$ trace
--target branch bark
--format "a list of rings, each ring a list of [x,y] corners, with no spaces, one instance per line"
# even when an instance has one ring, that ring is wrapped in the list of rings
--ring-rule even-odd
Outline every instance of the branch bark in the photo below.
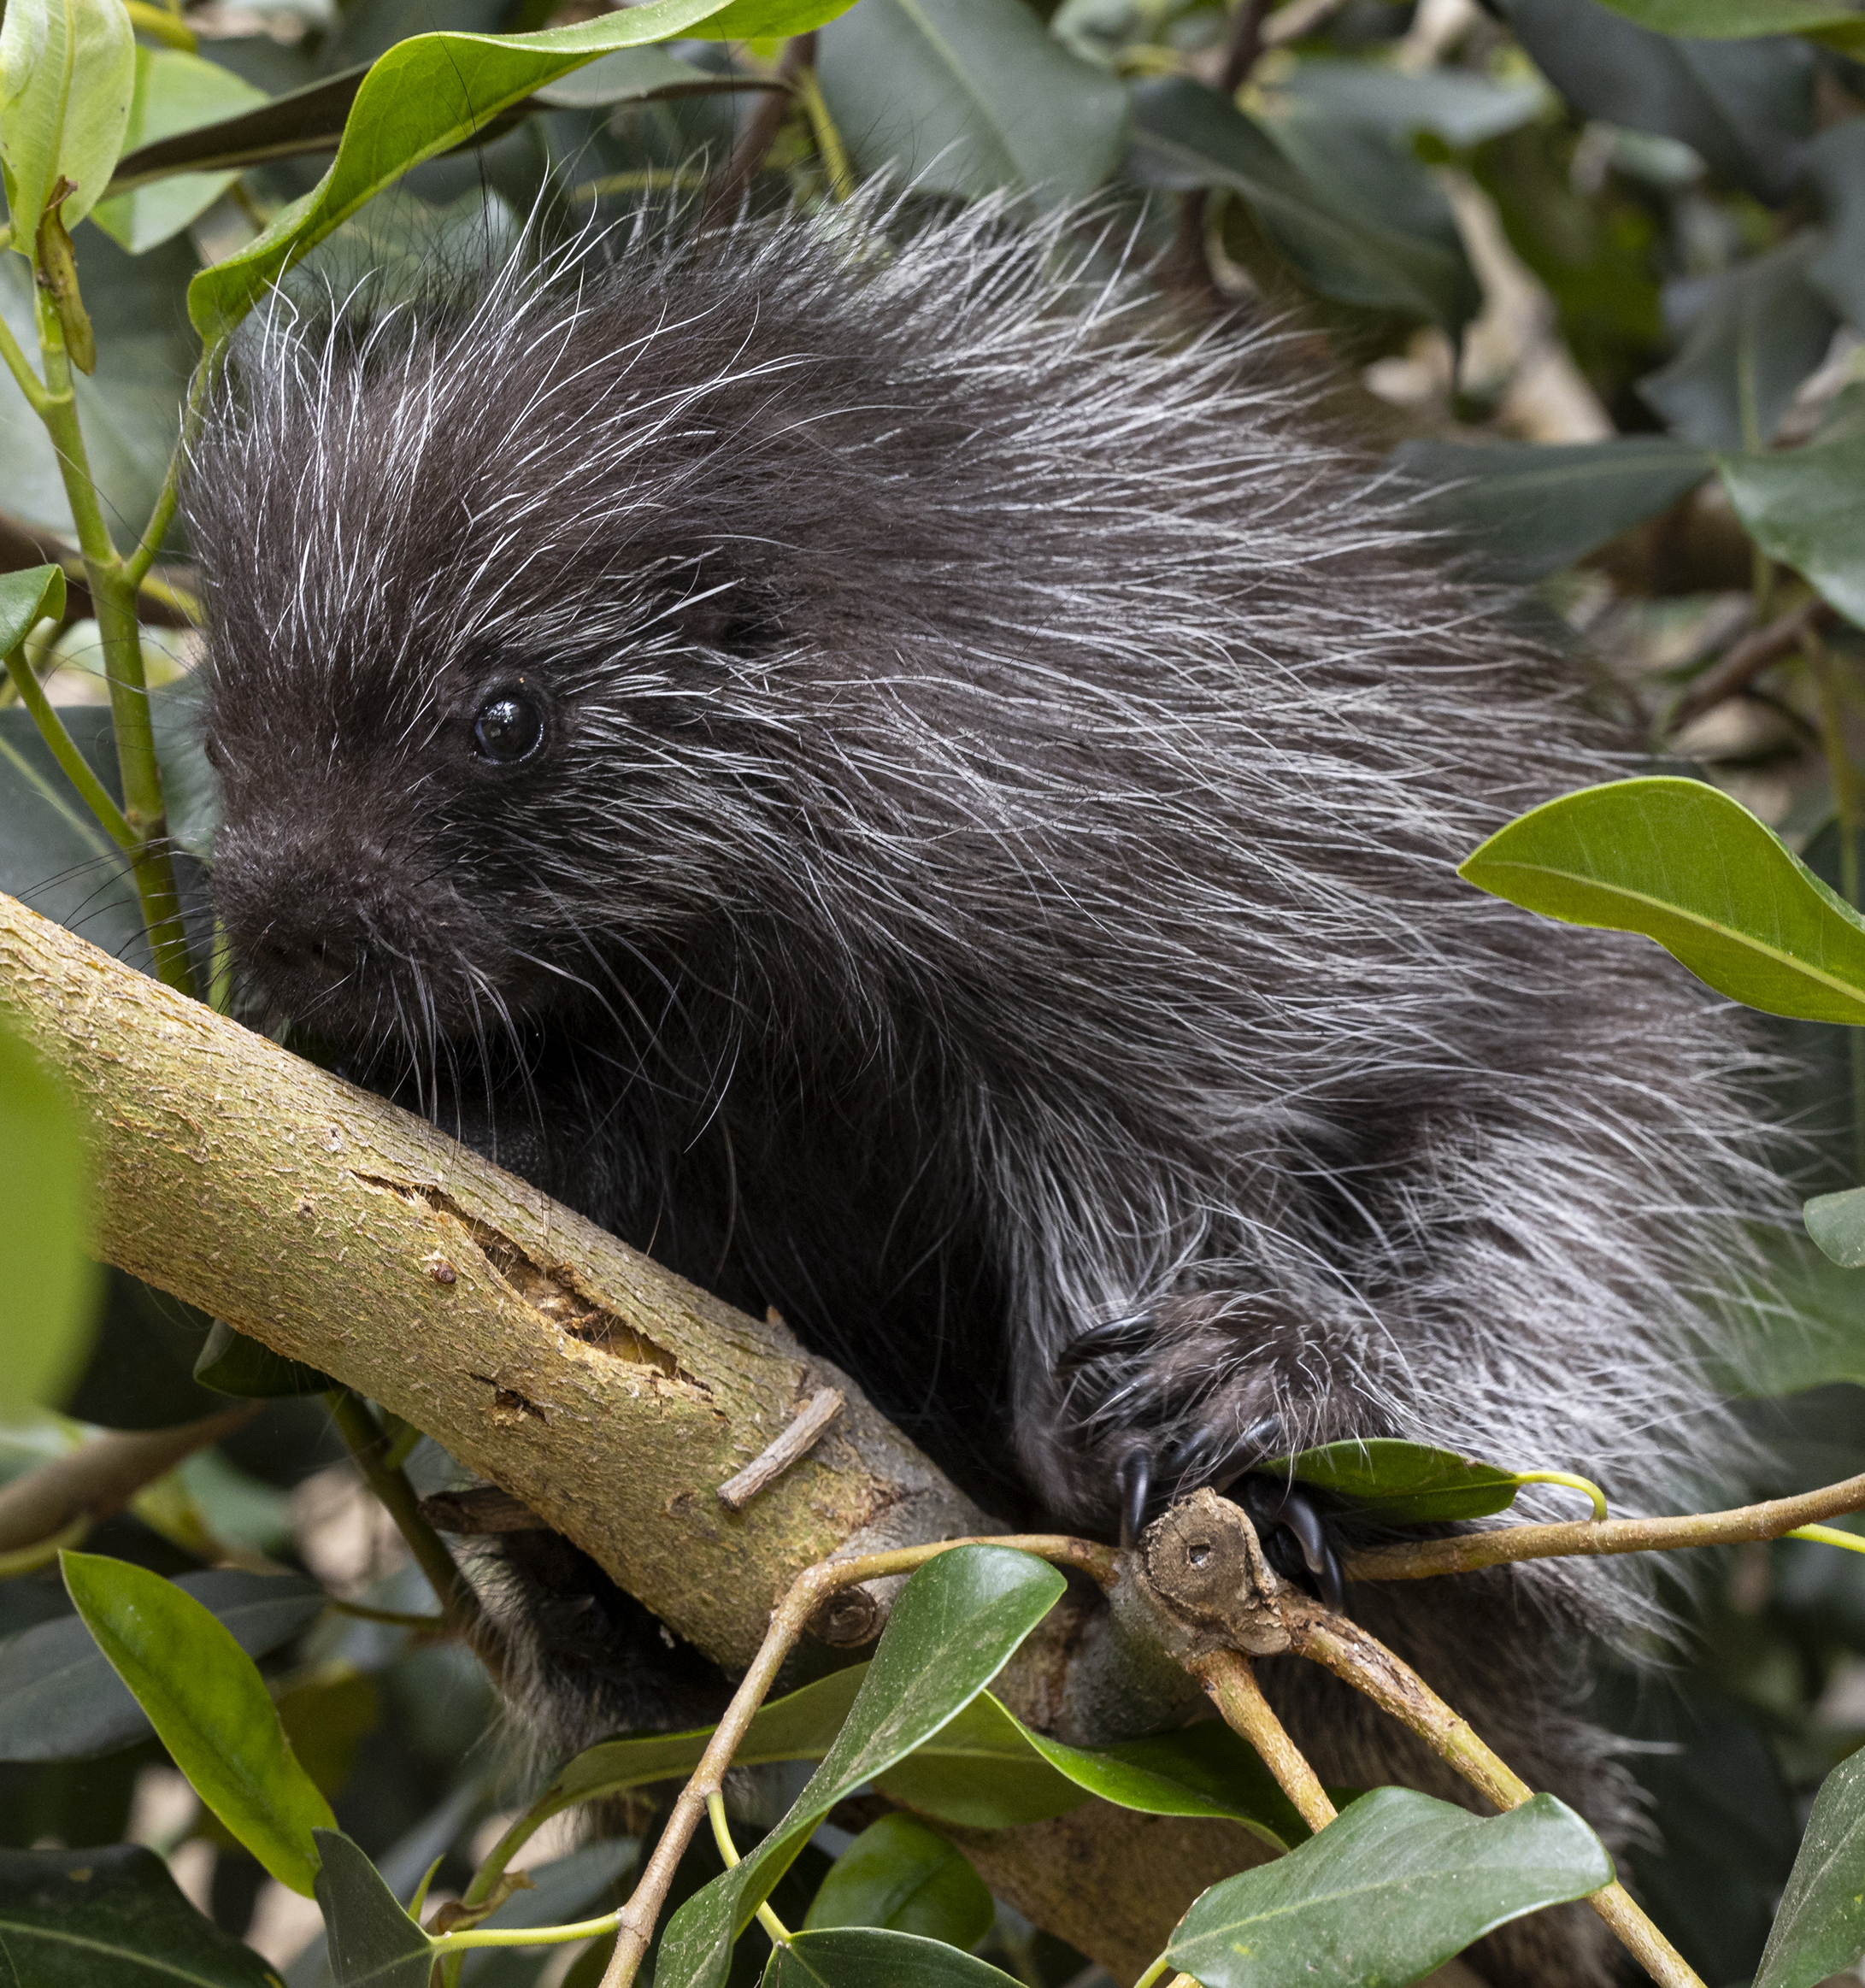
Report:
[[[816,1562],[1003,1529],[978,1510],[829,1363],[808,1354],[784,1328],[738,1314],[392,1105],[303,1062],[0,895],[0,1007],[66,1082],[88,1126],[96,1182],[93,1244],[100,1256],[344,1382],[413,1423],[576,1543],[679,1632],[731,1671],[752,1662],[777,1600]],[[1263,1854],[1240,1826],[1133,1818],[1096,1805],[1051,1823],[968,1840],[982,1873],[1024,1912],[1130,1980],[1198,1890]],[[1070,1661],[1106,1646],[1065,1603],[998,1687],[1020,1711],[1111,1704],[1138,1732],[1151,1689]],[[813,1448],[738,1513],[721,1505],[715,1488],[762,1454],[816,1392],[832,1386],[846,1404]]]

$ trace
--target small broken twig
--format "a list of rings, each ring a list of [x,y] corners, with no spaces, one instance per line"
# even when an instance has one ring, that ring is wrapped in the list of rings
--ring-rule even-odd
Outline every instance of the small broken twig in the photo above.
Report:
[[[1252,1746],[1311,1830],[1316,1832],[1335,1820],[1338,1813],[1309,1762],[1292,1741],[1263,1695],[1249,1658],[1236,1650],[1221,1650],[1188,1660],[1186,1667],[1206,1691],[1227,1723]]]
[[[1721,703],[1742,692],[1769,667],[1790,655],[1807,636],[1836,617],[1833,607],[1816,597],[1775,620],[1733,644],[1722,657],[1686,690],[1669,716],[1668,729],[1674,732]]]
[[[731,1510],[739,1511],[806,1453],[843,1411],[845,1399],[838,1390],[828,1386],[818,1391],[791,1424],[750,1464],[717,1487],[717,1498]]]

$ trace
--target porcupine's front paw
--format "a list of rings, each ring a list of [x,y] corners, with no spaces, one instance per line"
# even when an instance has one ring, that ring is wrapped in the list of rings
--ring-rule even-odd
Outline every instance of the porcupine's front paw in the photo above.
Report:
[[[1148,1520],[1173,1502],[1204,1485],[1234,1497],[1249,1513],[1278,1572],[1316,1592],[1331,1608],[1342,1606],[1342,1575],[1325,1520],[1306,1491],[1281,1476],[1255,1467],[1287,1450],[1293,1407],[1274,1359],[1262,1356],[1262,1332],[1252,1330],[1250,1300],[1182,1297],[1091,1328],[1068,1344],[1056,1362],[1055,1376],[1067,1458],[1061,1473],[1076,1489],[1075,1503],[1088,1509],[1116,1501],[1121,1544],[1130,1546]]]

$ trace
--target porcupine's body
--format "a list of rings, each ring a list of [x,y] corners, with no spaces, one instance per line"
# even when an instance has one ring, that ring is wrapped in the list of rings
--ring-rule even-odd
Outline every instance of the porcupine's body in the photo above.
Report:
[[[1651,947],[1542,925],[1461,885],[1456,862],[1520,808],[1603,773],[1594,733],[1557,666],[1440,571],[1392,492],[1309,422],[1267,351],[1224,334],[1151,339],[1136,285],[1075,293],[1052,273],[1054,245],[977,212],[908,241],[750,225],[679,248],[641,238],[576,289],[499,279],[474,307],[375,336],[256,338],[197,445],[189,499],[213,622],[209,737],[227,787],[215,891],[248,968],[276,1003],[397,1079],[409,1068],[492,1102],[499,1156],[687,1275],[758,1311],[773,1303],[995,1510],[1111,1533],[1140,1453],[1157,1496],[1310,1441],[1385,1433],[1593,1476],[1628,1510],[1690,1495],[1669,1458],[1715,1456],[1721,1427],[1692,1362],[1706,1244],[1750,1204],[1733,1026]],[[1562,1663],[1576,1632],[1636,1620],[1640,1591],[1622,1574],[1551,1566],[1351,1597],[1354,1611],[1410,1656],[1527,1776],[1617,1828],[1627,1810],[1602,1742],[1566,1709]],[[1328,1779],[1444,1781],[1375,1715],[1295,1666],[1272,1685]],[[1518,1928],[1497,1979],[1591,1979],[1586,1915]],[[570,1744],[638,1709],[589,1655],[587,1612],[551,1735]]]

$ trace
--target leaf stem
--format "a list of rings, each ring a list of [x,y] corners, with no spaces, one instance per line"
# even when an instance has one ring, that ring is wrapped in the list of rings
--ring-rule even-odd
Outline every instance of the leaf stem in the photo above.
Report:
[[[844,142],[828,109],[812,65],[807,63],[797,69],[795,85],[804,109],[835,199],[845,203],[855,192],[856,180]]]
[[[721,1793],[715,1792],[707,1797],[707,1811],[716,1844],[727,1870],[735,1867],[740,1860],[732,1837]],[[758,1905],[756,1914],[759,1922],[775,1944],[787,1946],[792,1936],[766,1901]]]
[[[1337,1819],[1337,1812],[1313,1768],[1286,1732],[1263,1695],[1249,1657],[1234,1650],[1221,1650],[1190,1660],[1185,1667],[1209,1696],[1226,1722],[1254,1748],[1311,1831],[1318,1832]]]
[[[134,552],[125,561],[125,571],[132,586],[141,590],[175,514],[187,448],[195,429],[220,349],[220,340],[206,345],[191,374],[182,413],[181,431],[170,454],[161,491]]]
[[[123,799],[121,813],[136,837],[132,862],[156,976],[191,998],[196,993],[167,828],[136,612],[137,588],[112,542],[91,471],[76,407],[62,325],[43,285],[37,295],[37,320],[46,389],[37,410],[54,444],[68,505],[74,519],[103,648]]]
[[[1526,1560],[1683,1549],[1775,1538],[1827,1519],[1865,1509],[1865,1474],[1810,1492],[1717,1513],[1637,1520],[1585,1520],[1519,1526],[1365,1550],[1345,1556],[1343,1571],[1350,1580],[1396,1580],[1432,1578]]]
[[[430,1952],[436,1959],[475,1947],[521,1947],[563,1944],[603,1935],[614,1930],[621,1916],[620,1910],[588,1920],[556,1926],[511,1928],[472,1928],[435,1937],[432,1942]]]
[[[466,1641],[496,1679],[502,1674],[503,1652],[474,1591],[462,1575],[447,1547],[419,1512],[417,1497],[403,1471],[387,1463],[388,1438],[361,1397],[349,1389],[332,1390],[325,1396],[338,1430],[357,1467],[390,1515],[440,1602],[444,1624]]]
[[[1592,1504],[1594,1520],[1603,1521],[1609,1515],[1608,1500],[1603,1491],[1591,1481],[1578,1474],[1551,1469],[1538,1469],[1513,1473],[1520,1485],[1544,1484],[1564,1486],[1580,1491],[1587,1497]]]
[[[79,750],[28,662],[22,643],[5,656],[5,667],[21,702],[30,712],[47,748],[104,830],[125,850],[133,853],[139,844],[136,832]]]
[[[1325,1667],[1405,1725],[1500,1810],[1515,1809],[1531,1799],[1534,1791],[1403,1661],[1356,1624],[1312,1603],[1286,1602],[1282,1611],[1295,1653]],[[1586,1901],[1661,1988],[1703,1988],[1703,1983],[1616,1880],[1587,1896]]]

